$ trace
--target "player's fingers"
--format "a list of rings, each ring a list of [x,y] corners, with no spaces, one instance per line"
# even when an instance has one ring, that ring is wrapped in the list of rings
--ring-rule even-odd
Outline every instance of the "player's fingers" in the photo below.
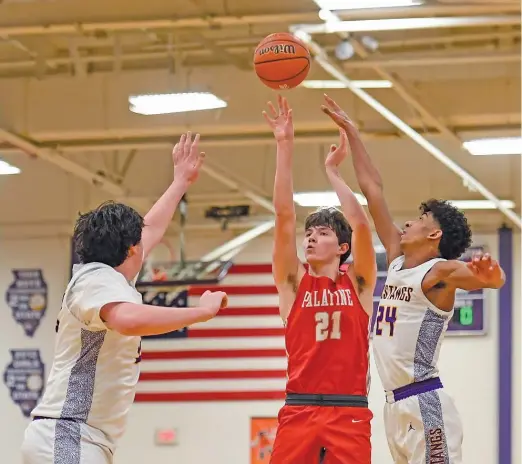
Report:
[[[490,272],[494,271],[495,269],[498,265],[497,261],[493,259],[489,254],[487,258],[484,262],[484,267],[487,267]]]
[[[185,155],[185,147],[187,136],[185,132],[180,138],[180,140],[178,146],[178,162],[180,162],[184,159]]]
[[[192,135],[191,131],[188,131],[186,134],[185,142],[183,148],[183,157],[186,158],[189,156],[192,142]]]
[[[278,94],[278,113],[281,114],[285,114],[284,107],[285,109],[285,106],[284,97],[280,94]]]
[[[484,255],[478,260],[479,261],[475,264],[482,269],[486,269],[490,267],[491,265],[491,257],[487,256],[488,255]]]
[[[324,97],[328,105],[333,109],[337,111],[342,111],[339,105],[331,98],[326,94],[324,94]]]
[[[289,109],[287,115],[287,120],[291,125],[293,122],[293,116],[292,109]]]
[[[222,292],[222,298],[220,307],[221,309],[225,308],[228,304],[228,297],[226,293]]]
[[[336,124],[340,125],[342,121],[337,113],[331,109],[323,105],[321,106],[321,110],[333,120]]]
[[[334,115],[333,111],[329,108],[326,106],[322,105],[321,108],[322,111],[327,115],[333,119]]]
[[[288,101],[287,99],[283,97],[283,113],[286,115],[290,114],[289,113],[289,106]]]
[[[274,121],[272,120],[274,119],[270,118],[266,112],[267,111],[263,111],[262,114],[264,118],[270,126],[273,126]]]
[[[180,139],[178,143],[178,147],[181,152],[183,150],[186,138],[186,134],[184,132],[180,137]]]
[[[198,147],[200,138],[200,134],[198,133],[197,132],[191,144],[191,157],[197,157],[199,153]]]
[[[198,171],[201,167],[205,159],[206,154],[203,152],[199,153],[199,154],[195,164],[195,170]]]
[[[346,131],[342,128],[339,129],[340,135],[340,147],[344,149],[346,148],[347,142],[347,136]]]
[[[179,145],[180,144],[176,143],[172,151],[172,156],[174,164],[176,165],[178,161],[179,155]]]
[[[270,111],[271,115],[273,118],[277,118],[278,114],[278,113],[272,102],[268,102],[267,104]]]
[[[474,274],[478,274],[479,273],[479,269],[473,262],[469,262],[468,261],[467,266]]]

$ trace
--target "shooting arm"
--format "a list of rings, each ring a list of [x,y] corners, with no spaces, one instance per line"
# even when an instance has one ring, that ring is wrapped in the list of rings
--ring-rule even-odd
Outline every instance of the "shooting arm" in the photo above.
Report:
[[[203,307],[191,307],[187,308],[167,307],[162,307],[143,304],[138,304],[126,302],[120,303],[110,303],[103,306],[100,311],[100,317],[108,328],[127,336],[146,336],[162,334],[181,329],[194,323],[203,322],[212,318],[215,313],[212,309]]]
[[[299,266],[296,243],[296,215],[293,197],[293,178],[292,174],[293,140],[277,141],[277,156],[273,198],[275,213],[275,230],[273,250],[273,273],[275,282],[278,289],[287,288],[289,284],[295,287]]]
[[[147,256],[154,247],[160,243],[168,227],[171,222],[179,203],[189,187],[189,183],[185,180],[181,179],[175,179],[161,197],[157,201],[146,215],[144,219],[145,225],[142,235],[142,241],[145,257]]]
[[[352,191],[344,181],[337,169],[327,167],[326,171],[331,184],[340,201],[342,210],[352,229],[352,250],[354,270],[359,288],[359,292],[365,289],[369,288],[373,289],[375,285],[377,269],[371,229],[367,215]]]
[[[400,247],[401,230],[395,226],[384,197],[382,180],[380,175],[371,160],[357,130],[351,126],[346,128],[347,133],[352,155],[353,164],[358,183],[362,191],[368,202],[369,210],[374,222],[378,236],[386,250],[387,254],[388,264],[401,254]]]
[[[443,261],[435,264],[426,276],[423,282],[423,290],[426,291],[432,288],[436,285],[442,283],[450,288],[456,289],[457,288],[470,291],[485,288],[499,289],[505,284],[505,272],[500,267],[498,273],[490,280],[485,280],[474,273],[468,264],[460,261],[452,260],[450,261]]]

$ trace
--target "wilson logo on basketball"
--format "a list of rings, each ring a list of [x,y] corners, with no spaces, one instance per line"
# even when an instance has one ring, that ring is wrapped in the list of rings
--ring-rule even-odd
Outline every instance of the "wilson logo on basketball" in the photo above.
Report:
[[[254,66],[256,74],[264,85],[270,88],[277,90],[283,90],[292,89],[298,86],[306,77],[309,71],[311,59],[309,51],[306,45],[296,37],[289,33],[275,33],[268,36],[260,42],[256,48],[254,55]]]
[[[271,52],[277,55],[278,54],[296,54],[296,50],[294,45],[286,44],[278,44],[263,48],[258,51],[259,56],[260,55],[264,55]]]

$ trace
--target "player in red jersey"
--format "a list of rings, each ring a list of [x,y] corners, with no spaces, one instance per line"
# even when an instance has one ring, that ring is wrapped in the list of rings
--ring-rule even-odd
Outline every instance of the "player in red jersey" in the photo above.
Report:
[[[353,193],[340,176],[338,167],[347,154],[347,134],[341,130],[339,147],[332,145],[325,162],[327,176],[340,201],[342,212],[335,208],[322,208],[307,217],[303,245],[308,268],[298,260],[296,241],[296,215],[293,198],[292,164],[294,135],[291,110],[286,100],[278,96],[278,110],[269,102],[270,115],[263,113],[274,134],[277,144],[277,159],[273,201],[276,211],[276,219],[273,255],[273,273],[279,296],[281,316],[285,324],[285,341],[288,358],[288,376],[285,404],[278,415],[279,423],[270,464],[371,464],[370,428],[371,412],[368,408],[367,394],[369,375],[369,323],[372,311],[373,295],[376,279],[376,262],[369,219]],[[353,262],[344,273],[340,271],[340,265],[352,253]]]

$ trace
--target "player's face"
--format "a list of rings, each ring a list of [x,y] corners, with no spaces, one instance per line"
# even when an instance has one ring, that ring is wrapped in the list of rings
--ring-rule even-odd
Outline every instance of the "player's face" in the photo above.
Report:
[[[307,263],[329,263],[339,258],[342,254],[346,252],[348,248],[348,244],[339,245],[339,241],[334,231],[330,228],[326,226],[318,226],[310,228],[305,231],[305,237],[303,243]]]
[[[439,239],[442,233],[438,224],[430,212],[421,215],[416,220],[408,221],[405,223],[401,239],[401,246],[415,244],[421,244]]]

